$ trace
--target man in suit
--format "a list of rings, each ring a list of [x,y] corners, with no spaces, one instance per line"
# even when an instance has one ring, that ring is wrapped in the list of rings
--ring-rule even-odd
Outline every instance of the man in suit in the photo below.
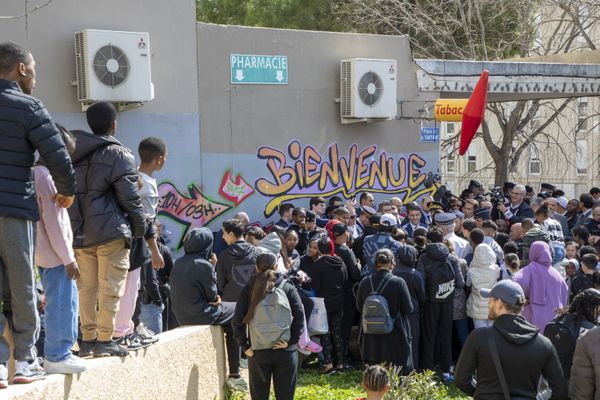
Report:
[[[502,213],[508,225],[520,222],[525,218],[534,218],[533,212],[530,206],[524,202],[526,192],[524,185],[515,185],[510,194],[511,201],[508,205],[500,204],[496,207],[499,212]]]
[[[408,237],[412,237],[413,233],[415,229],[421,226],[427,228],[427,225],[421,221],[422,215],[421,210],[418,205],[412,203],[408,203],[406,207],[407,209],[408,217],[407,215],[408,222],[401,226],[407,233]]]
[[[592,209],[594,205],[594,197],[588,193],[584,193],[580,195],[580,200],[579,202],[581,215],[575,224],[573,228],[576,228],[583,225],[584,226],[591,221],[592,217]]]

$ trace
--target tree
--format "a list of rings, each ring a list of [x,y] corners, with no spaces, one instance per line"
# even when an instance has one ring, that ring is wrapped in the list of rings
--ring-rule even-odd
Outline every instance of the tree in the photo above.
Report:
[[[339,0],[337,11],[359,30],[384,34],[409,35],[413,52],[417,58],[476,60],[498,60],[513,57],[541,56],[596,48],[590,30],[600,15],[600,4],[593,0],[349,0]],[[560,117],[573,107],[573,97],[562,100],[548,101],[520,101],[513,103],[488,104],[488,110],[493,116],[502,134],[498,137],[494,136],[487,121],[483,122],[480,134],[492,158],[496,185],[502,185],[507,179],[510,170],[514,170],[519,163],[523,154],[534,145],[542,145],[558,141],[546,132],[552,124],[560,124]],[[458,140],[458,134],[442,142],[442,154]],[[559,131],[565,134],[570,130],[559,127]]]
[[[294,29],[331,31],[343,31],[348,27],[341,18],[333,13],[331,0],[304,0],[300,1],[288,0],[197,0],[197,21],[227,24]]]

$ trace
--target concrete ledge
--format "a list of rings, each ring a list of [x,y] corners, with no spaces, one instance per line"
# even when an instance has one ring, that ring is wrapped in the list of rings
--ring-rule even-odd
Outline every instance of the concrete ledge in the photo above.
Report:
[[[158,343],[145,349],[130,353],[128,357],[121,359],[116,357],[102,358],[86,360],[88,371],[74,376],[50,375],[45,380],[26,385],[9,385],[8,389],[0,390],[0,399],[39,400],[83,399],[88,400],[164,399],[209,400],[224,398],[223,386],[225,378],[224,344],[221,327],[197,326],[199,327],[184,327],[160,334]]]

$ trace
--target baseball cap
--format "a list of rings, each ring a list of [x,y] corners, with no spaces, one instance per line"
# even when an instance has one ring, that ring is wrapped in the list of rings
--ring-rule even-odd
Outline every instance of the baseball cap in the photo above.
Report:
[[[523,305],[526,301],[522,287],[517,283],[508,279],[506,279],[496,283],[491,289],[486,289],[484,288],[480,289],[480,293],[483,298],[491,298],[491,297],[502,300],[505,303],[511,305]]]
[[[316,221],[316,215],[313,211],[307,210],[306,213],[306,222]]]
[[[566,209],[567,207],[568,201],[566,197],[562,196],[557,198],[557,202],[562,208]]]
[[[380,226],[384,226],[391,227],[398,225],[396,217],[392,214],[386,213],[381,216],[379,223]]]

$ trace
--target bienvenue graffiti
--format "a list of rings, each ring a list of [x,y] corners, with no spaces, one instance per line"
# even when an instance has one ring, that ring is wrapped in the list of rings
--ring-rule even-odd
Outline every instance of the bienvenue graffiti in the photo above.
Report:
[[[193,183],[189,185],[188,190],[189,195],[185,195],[179,192],[175,186],[169,182],[163,182],[158,187],[158,191],[160,198],[158,206],[158,214],[166,216],[175,220],[185,226],[181,237],[177,247],[179,248],[183,245],[183,241],[188,230],[192,228],[205,226],[217,217],[231,208],[229,205],[219,203],[202,194],[199,188]]]
[[[412,201],[425,194],[431,193],[436,189],[421,187],[426,178],[426,173],[420,171],[426,166],[426,161],[417,154],[411,154],[405,157],[395,157],[383,151],[379,153],[376,145],[371,145],[361,149],[355,144],[350,146],[346,156],[340,153],[337,143],[332,143],[323,154],[310,145],[302,146],[299,140],[294,140],[287,147],[286,151],[267,146],[259,147],[257,153],[258,158],[266,161],[266,166],[273,179],[259,178],[255,183],[256,190],[263,195],[272,198],[265,208],[265,216],[270,217],[282,203],[293,199],[341,194],[348,199],[358,192],[365,191],[377,193],[404,194],[404,202]]]

